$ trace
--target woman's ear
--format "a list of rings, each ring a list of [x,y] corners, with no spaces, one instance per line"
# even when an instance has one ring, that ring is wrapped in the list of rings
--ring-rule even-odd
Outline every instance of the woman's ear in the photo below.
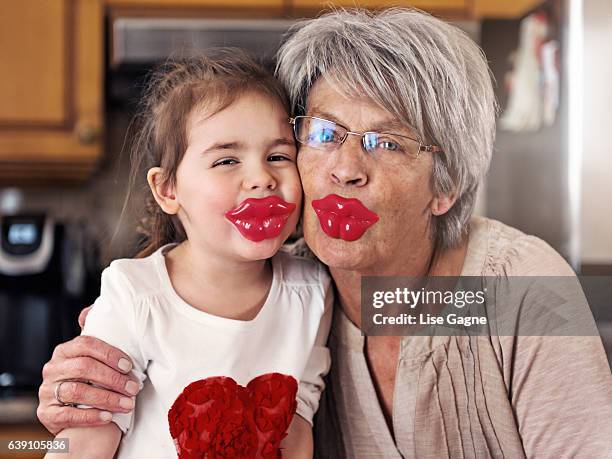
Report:
[[[147,172],[147,181],[155,200],[164,212],[172,215],[178,213],[180,205],[179,204],[172,186],[168,184],[164,184],[165,176],[164,168],[154,167]]]
[[[431,203],[431,211],[433,215],[438,216],[445,214],[453,206],[456,201],[457,197],[456,193],[451,193],[447,195],[442,195],[434,197]]]

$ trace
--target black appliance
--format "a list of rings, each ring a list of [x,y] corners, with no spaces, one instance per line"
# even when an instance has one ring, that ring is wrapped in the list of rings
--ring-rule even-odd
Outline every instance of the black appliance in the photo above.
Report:
[[[57,222],[44,215],[16,215],[12,216],[0,216],[0,399],[35,392],[41,381],[41,371],[44,364],[50,357],[56,345],[77,335],[79,331],[77,320],[79,310],[93,300],[97,291],[92,253],[81,225]]]

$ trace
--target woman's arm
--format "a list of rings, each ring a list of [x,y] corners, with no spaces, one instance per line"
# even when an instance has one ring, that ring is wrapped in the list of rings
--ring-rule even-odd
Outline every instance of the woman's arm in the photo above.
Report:
[[[128,375],[133,366],[131,360],[127,354],[99,339],[89,336],[80,336],[57,346],[50,361],[42,369],[43,382],[39,390],[39,404],[37,415],[42,424],[53,434],[69,427],[89,426],[90,427],[110,423],[112,413],[125,413],[130,412],[128,400],[139,391],[138,380]],[[58,384],[68,379],[72,382],[62,384],[58,396],[64,403],[87,405],[95,409],[81,409],[66,405],[62,405],[55,399],[55,390]],[[95,384],[88,386],[87,381]]]
[[[505,301],[503,295],[497,300],[507,311],[512,304],[518,303],[518,308],[509,319],[518,327],[506,336],[500,336],[500,341],[506,343],[503,362],[507,369],[509,394],[526,457],[569,457],[592,458],[609,457],[612,449],[612,376],[603,346],[585,294],[572,269],[561,256],[541,240],[530,236],[524,236],[514,242],[505,262],[507,291],[520,298],[520,302]],[[530,276],[529,288],[525,287],[524,276]]]
[[[570,457],[599,458],[608,457],[612,449],[612,378],[601,340],[598,336],[529,336],[518,338],[517,352],[511,397],[522,441],[527,457],[531,458],[546,457]]]
[[[112,459],[116,453],[121,437],[121,432],[115,423],[96,427],[91,427],[69,428],[61,431],[56,438],[68,439],[68,445],[69,449],[68,454],[64,453],[47,453],[44,459],[65,459],[76,458],[99,459]]]
[[[43,370],[43,383],[39,392],[40,403],[38,415],[42,423],[53,433],[67,427],[92,426],[108,423],[112,417],[123,428],[128,428],[131,422],[131,412],[134,406],[133,396],[138,392],[145,378],[146,363],[140,348],[140,340],[148,311],[141,301],[135,299],[133,283],[128,270],[120,260],[116,260],[102,272],[101,292],[88,316],[82,335],[57,347],[50,363],[46,364]],[[65,406],[67,404],[86,405],[94,409],[81,409]],[[122,416],[112,416],[116,413],[126,413]]]
[[[311,425],[300,416],[296,414],[293,419],[288,430],[288,436],[281,442],[282,458],[297,459],[311,459],[313,456],[313,438]]]

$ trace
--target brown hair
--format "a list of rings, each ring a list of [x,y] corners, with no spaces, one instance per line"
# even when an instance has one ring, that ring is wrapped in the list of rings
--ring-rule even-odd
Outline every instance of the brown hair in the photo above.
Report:
[[[141,179],[151,167],[161,167],[165,170],[163,186],[175,185],[177,169],[188,146],[187,123],[189,116],[195,108],[204,108],[210,116],[229,106],[246,92],[256,91],[280,102],[289,113],[289,103],[284,88],[274,77],[242,50],[231,48],[215,48],[207,51],[205,55],[168,61],[153,71],[146,86],[139,112],[135,119],[138,132],[134,139],[131,150],[131,171],[128,192],[124,206],[124,212],[130,199],[136,178]],[[180,242],[186,239],[186,233],[177,215],[167,215],[156,203],[145,182],[144,187],[146,195],[137,231],[144,237],[137,258],[148,256],[162,246],[171,242]]]

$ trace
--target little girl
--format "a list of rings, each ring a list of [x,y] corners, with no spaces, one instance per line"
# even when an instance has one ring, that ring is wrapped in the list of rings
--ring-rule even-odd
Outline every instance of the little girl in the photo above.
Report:
[[[146,174],[155,210],[147,221],[147,245],[140,258],[115,260],[103,273],[101,293],[88,317],[83,331],[125,351],[134,363],[133,373],[143,385],[132,414],[114,414],[113,423],[100,427],[72,428],[59,432],[58,438],[69,438],[70,454],[80,458],[111,458],[118,452],[118,458],[194,458],[258,458],[309,457],[312,453],[311,423],[331,360],[325,346],[331,318],[330,278],[319,264],[278,251],[299,220],[302,192],[296,164],[296,148],[288,118],[289,105],[281,84],[238,50],[224,50],[212,56],[166,63],[153,79],[144,101],[144,124],[134,150],[136,173]]]

